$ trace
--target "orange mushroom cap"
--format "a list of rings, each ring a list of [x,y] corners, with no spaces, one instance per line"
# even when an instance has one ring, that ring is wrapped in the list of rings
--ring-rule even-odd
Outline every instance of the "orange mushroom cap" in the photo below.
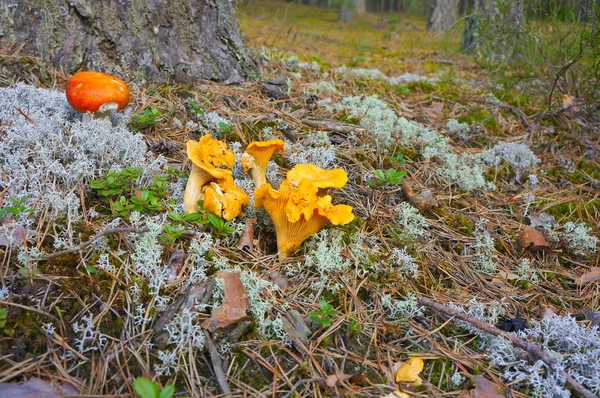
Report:
[[[348,178],[346,172],[340,168],[330,170],[326,170],[312,164],[298,164],[295,167],[288,171],[286,177],[293,185],[298,186],[301,184],[302,180],[310,180],[318,189],[335,188],[341,188],[346,185]]]
[[[422,379],[417,375],[424,369],[424,363],[422,359],[417,357],[412,357],[398,369],[395,376],[396,382],[400,383],[407,384],[414,386],[418,386],[422,384]]]
[[[216,182],[210,182],[204,189],[204,201],[203,206],[205,210],[225,219],[226,221],[230,221],[241,213],[242,207],[249,204],[249,197],[243,190],[234,185],[233,178],[229,177],[224,180]]]
[[[129,102],[130,96],[130,91],[127,85],[122,79],[105,73],[92,71],[85,71],[75,73],[68,82],[66,88],[66,94],[67,100],[71,107],[77,111],[83,113],[89,112],[94,113],[102,110],[103,105],[112,103],[116,104],[117,109],[121,110],[125,108]]]
[[[269,161],[274,153],[284,150],[284,141],[277,139],[272,140],[262,141],[255,141],[249,144],[241,158],[241,162],[244,172],[248,172],[248,169],[252,169],[252,174],[256,189],[267,182],[266,177],[266,171]]]
[[[203,186],[212,181],[218,179],[222,180],[232,176],[231,170],[218,168],[224,166],[230,168],[234,166],[235,156],[232,150],[227,149],[226,143],[214,139],[209,135],[205,135],[198,141],[189,140],[186,144],[188,157],[192,163],[192,169],[184,193],[184,199],[183,203],[184,209],[188,214],[198,211],[197,201],[204,199]]]
[[[265,208],[275,226],[279,256],[283,258],[300,247],[305,240],[322,229],[326,224],[341,225],[349,223],[355,218],[350,205],[332,205],[331,196],[317,197],[316,192],[318,188],[314,186],[304,184],[302,188],[296,187],[285,179],[281,184],[279,191],[273,189],[268,183],[255,190],[255,208]],[[302,193],[301,188],[307,191]]]

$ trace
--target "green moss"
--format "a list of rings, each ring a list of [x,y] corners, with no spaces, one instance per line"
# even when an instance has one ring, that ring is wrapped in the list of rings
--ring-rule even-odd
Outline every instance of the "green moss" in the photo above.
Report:
[[[449,387],[449,382],[453,368],[453,364],[451,360],[447,358],[443,357],[434,360],[427,363],[428,367],[432,368],[430,377],[429,382],[434,385],[440,386],[442,390],[444,390]]]
[[[494,132],[500,132],[500,127],[497,120],[493,116],[483,109],[480,108],[471,110],[465,115],[458,119],[459,122],[471,124],[476,124],[481,125]]]
[[[424,93],[430,93],[434,91],[436,91],[437,87],[432,83],[428,82],[430,81],[422,80],[424,81],[420,81],[410,82],[405,85],[407,89],[413,92]]]

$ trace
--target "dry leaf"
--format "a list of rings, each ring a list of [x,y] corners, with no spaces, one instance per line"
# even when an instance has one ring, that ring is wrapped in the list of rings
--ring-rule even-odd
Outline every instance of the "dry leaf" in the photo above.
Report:
[[[58,398],[63,397],[66,395],[79,395],[79,392],[72,386],[68,384],[61,385],[57,384],[53,384],[37,378],[33,378],[22,384],[10,383],[0,383],[0,397],[23,398],[37,398],[41,397],[48,398]]]
[[[254,250],[254,230],[255,224],[257,220],[256,218],[250,218],[246,220],[244,229],[242,233],[238,242],[237,247],[240,250],[248,249],[249,250]]]
[[[172,254],[169,259],[167,269],[168,274],[167,279],[170,282],[174,281],[178,276],[183,266],[185,254],[184,250],[180,249],[176,249]]]
[[[562,104],[563,108],[566,108],[572,105],[573,105],[574,101],[573,102],[573,97],[567,94],[563,94],[562,97]]]
[[[367,377],[366,374],[362,373],[358,374],[352,375],[348,381],[351,384],[359,386],[366,386],[369,382]]]
[[[549,245],[542,235],[534,228],[530,227],[526,227],[520,234],[517,239],[517,243],[519,247],[523,250],[527,249],[532,252],[544,251],[550,249]]]
[[[0,235],[0,246],[8,247],[14,244],[20,245],[26,240],[31,240],[36,234],[35,232],[25,228],[19,224],[13,222],[7,217],[0,220],[0,224],[3,228],[3,231]]]
[[[408,201],[412,205],[422,210],[426,208],[433,207],[437,207],[439,204],[438,200],[436,199],[431,190],[426,190],[416,195],[411,185],[406,182],[404,182],[401,187],[403,195]]]
[[[396,382],[399,383],[408,384],[414,386],[418,386],[422,384],[422,379],[417,375],[424,369],[424,363],[422,359],[417,357],[411,358],[398,369],[395,378]]]
[[[336,388],[335,387],[339,381],[345,382],[350,380],[352,376],[350,375],[344,374],[342,373],[338,375],[331,375],[327,376],[325,383],[328,387],[332,388]]]
[[[502,390],[500,387],[486,379],[483,376],[480,375],[473,377],[473,381],[476,387],[473,394],[473,398],[503,398],[506,396],[502,394]]]
[[[468,390],[463,390],[459,392],[459,394],[455,397],[458,398],[472,398],[472,396]]]
[[[245,314],[248,309],[248,296],[243,286],[238,272],[218,272],[215,277],[223,280],[224,284],[224,296],[222,305],[212,310],[211,317],[202,324],[202,327],[212,332],[219,330],[225,331],[233,329],[241,322],[253,320],[253,318]]]
[[[585,309],[582,312],[586,318],[587,319],[591,321],[592,326],[599,325],[600,325],[600,312]]]
[[[578,284],[584,284],[593,282],[600,279],[600,267],[592,267],[589,273],[584,274],[579,277],[575,278],[575,283]]]
[[[428,117],[431,119],[435,119],[442,113],[444,105],[440,102],[432,102],[432,106],[423,109],[423,113]]]

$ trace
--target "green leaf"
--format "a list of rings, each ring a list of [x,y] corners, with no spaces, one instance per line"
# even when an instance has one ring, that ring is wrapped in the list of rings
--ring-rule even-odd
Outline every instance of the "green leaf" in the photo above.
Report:
[[[184,217],[183,215],[183,220],[187,222],[195,222],[201,219],[201,215],[198,213],[192,213],[188,214],[187,213]]]
[[[323,327],[327,327],[331,326],[331,320],[329,316],[323,316],[321,323]]]
[[[317,323],[321,323],[321,315],[320,313],[316,311],[313,311],[309,313],[309,319]]]
[[[175,391],[175,387],[172,385],[168,385],[163,388],[159,395],[159,398],[169,398],[173,395]]]
[[[8,310],[5,308],[0,308],[0,319],[6,319],[8,314]]]
[[[90,186],[95,189],[101,189],[105,186],[104,185],[101,181],[97,180],[94,180],[90,182]]]
[[[384,172],[381,170],[376,170],[375,174],[376,174],[378,178],[383,180],[386,177]]]
[[[86,266],[85,269],[88,272],[94,274],[92,273],[96,273],[98,272],[97,268],[96,268],[93,266]]]
[[[134,382],[134,387],[135,391],[139,394],[141,398],[157,398],[160,396],[160,392],[159,388],[156,384],[149,380],[143,377],[137,377]]]
[[[150,195],[149,191],[145,190],[144,189],[141,193],[141,199],[143,202],[147,202],[149,199]]]
[[[9,209],[7,207],[3,207],[5,208],[0,209],[0,219],[7,213]]]

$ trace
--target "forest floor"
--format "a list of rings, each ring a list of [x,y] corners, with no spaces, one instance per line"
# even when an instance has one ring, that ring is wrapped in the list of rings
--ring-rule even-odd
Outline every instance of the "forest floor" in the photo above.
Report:
[[[129,128],[167,163],[128,170],[135,175],[98,175],[71,189],[82,210],[80,218],[51,217],[51,207],[42,213],[0,190],[4,210],[0,237],[0,383],[18,383],[38,378],[86,396],[135,396],[133,379],[144,376],[160,386],[175,385],[176,396],[261,396],[284,397],[355,396],[427,396],[494,397],[562,394],[565,378],[556,375],[556,364],[597,396],[600,392],[600,337],[595,327],[600,321],[600,257],[596,238],[600,235],[600,145],[598,120],[569,105],[551,112],[544,108],[548,86],[541,82],[525,86],[488,79],[490,67],[458,54],[459,28],[447,35],[425,34],[423,19],[370,14],[350,24],[338,24],[336,11],[276,2],[262,2],[239,8],[238,16],[249,45],[261,64],[262,80],[227,86],[206,82],[192,86],[133,87]],[[184,143],[210,133],[240,154],[252,140],[284,139],[287,149],[275,155],[267,177],[276,186],[297,163],[311,162],[327,169],[342,167],[349,177],[345,187],[329,191],[335,203],[351,205],[356,218],[348,225],[327,227],[288,258],[277,258],[275,232],[266,212],[247,208],[229,224],[214,220],[205,225],[181,217],[181,197],[190,170]],[[0,87],[11,87],[18,82],[63,91],[68,77],[41,67],[35,59],[0,53]],[[546,355],[535,355],[493,336],[500,328],[538,346]],[[213,329],[216,308],[228,307],[249,315]],[[11,121],[0,119],[0,133],[12,123],[43,123],[22,108]],[[223,272],[239,272],[243,286],[224,286]],[[7,230],[30,236],[16,244]],[[248,179],[234,173],[237,184],[248,188]],[[415,370],[398,372],[410,357]],[[235,298],[248,295],[248,309]],[[44,383],[29,392],[50,391]],[[253,238],[248,240],[248,223],[254,225]],[[144,190],[157,201],[143,201]],[[138,171],[152,176],[143,183]],[[261,89],[261,83],[270,81],[270,90]]]

